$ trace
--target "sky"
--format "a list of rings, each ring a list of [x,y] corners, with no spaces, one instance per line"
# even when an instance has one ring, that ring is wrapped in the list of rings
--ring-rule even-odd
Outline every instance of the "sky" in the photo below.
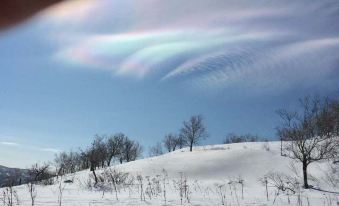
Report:
[[[281,108],[294,109],[298,99],[306,95],[339,97],[339,2],[335,0],[284,0],[185,0],[137,0],[109,0],[105,1],[85,0],[72,0],[55,6],[40,13],[30,20],[14,28],[0,33],[0,165],[15,167],[26,167],[33,163],[52,160],[57,153],[64,150],[74,150],[88,146],[95,134],[111,134],[122,132],[141,143],[145,149],[161,140],[165,134],[178,132],[184,120],[200,113],[203,117],[209,136],[202,144],[219,144],[228,133],[244,134],[249,133],[272,139],[276,138],[275,128],[280,124],[275,111]]]

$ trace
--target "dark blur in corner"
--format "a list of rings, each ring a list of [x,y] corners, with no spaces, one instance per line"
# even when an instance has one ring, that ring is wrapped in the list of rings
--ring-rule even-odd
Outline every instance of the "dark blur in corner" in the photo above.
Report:
[[[0,0],[0,31],[13,26],[24,21],[32,16],[41,10],[42,10],[53,4],[63,1],[61,0]]]

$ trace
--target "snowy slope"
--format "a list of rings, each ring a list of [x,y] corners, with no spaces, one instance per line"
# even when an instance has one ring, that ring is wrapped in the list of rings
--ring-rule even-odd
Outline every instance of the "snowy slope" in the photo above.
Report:
[[[153,175],[158,174],[163,168],[167,170],[171,177],[175,177],[179,176],[179,172],[184,172],[191,178],[208,180],[213,181],[230,177],[236,177],[240,175],[247,178],[249,180],[256,182],[259,175],[260,176],[264,176],[269,171],[285,171],[289,164],[289,160],[280,157],[280,151],[274,150],[266,151],[263,147],[263,143],[238,143],[240,144],[204,146],[195,148],[193,152],[190,152],[186,149],[180,150],[157,157],[142,160],[118,166],[120,169],[138,173],[142,172],[149,175]],[[274,162],[279,162],[279,164],[274,164]]]
[[[296,176],[291,167],[291,160],[285,157],[280,156],[280,142],[270,142],[268,143],[243,143],[224,145],[203,146],[194,148],[193,152],[184,149],[156,157],[144,159],[112,167],[116,170],[126,172],[135,177],[139,175],[143,176],[143,188],[147,190],[147,176],[161,181],[166,171],[168,176],[165,182],[166,190],[166,205],[181,205],[180,192],[178,185],[179,179],[186,176],[189,189],[189,198],[184,200],[182,205],[222,205],[221,196],[225,196],[224,205],[274,205],[293,205],[297,205],[299,194],[303,205],[331,205],[336,206],[339,196],[335,193],[322,192],[313,190],[291,195],[279,194],[274,202],[276,192],[275,188],[269,188],[269,200],[267,200],[265,187],[258,181],[269,172],[278,172],[287,174],[291,176]],[[75,183],[61,185],[65,188],[63,194],[63,205],[165,205],[163,190],[151,197],[146,195],[145,201],[140,200],[140,185],[134,180],[134,186],[127,188],[122,188],[118,195],[120,200],[116,200],[114,192],[110,191],[104,192],[100,189],[96,188],[89,189],[85,187],[88,183],[90,171],[84,171],[63,177],[63,179],[73,179]],[[58,183],[51,186],[38,186],[37,191],[36,205],[57,205],[58,195]],[[331,187],[324,181],[324,176],[328,162],[311,164],[310,172],[317,181],[311,180],[311,184],[319,188],[334,191],[339,191],[339,189]],[[29,194],[26,186],[15,187],[22,205],[30,205]],[[240,184],[228,184],[232,181],[238,180],[240,176],[244,183],[244,197],[242,197]],[[218,188],[222,188],[223,193],[218,193]],[[302,166],[296,164],[299,172]]]

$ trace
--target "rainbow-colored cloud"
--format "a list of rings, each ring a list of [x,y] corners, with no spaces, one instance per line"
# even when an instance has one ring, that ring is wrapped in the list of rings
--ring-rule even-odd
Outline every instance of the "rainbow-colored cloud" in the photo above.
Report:
[[[92,0],[68,2],[42,14],[45,24],[50,23],[54,38],[67,40],[67,44],[58,43],[58,50],[53,56],[57,61],[74,66],[108,71],[118,76],[129,76],[144,78],[150,75],[159,76],[159,80],[167,82],[178,78],[204,87],[221,88],[237,85],[260,88],[269,87],[274,89],[287,87],[291,84],[301,80],[311,81],[321,75],[325,76],[335,71],[338,62],[339,40],[339,28],[336,23],[338,19],[339,4],[332,0],[317,1],[311,3],[307,0],[295,1],[267,1],[247,0],[243,1],[233,0],[221,1],[189,0],[185,1],[177,0],[166,1],[158,0],[142,0],[138,1],[128,0],[93,1]]]

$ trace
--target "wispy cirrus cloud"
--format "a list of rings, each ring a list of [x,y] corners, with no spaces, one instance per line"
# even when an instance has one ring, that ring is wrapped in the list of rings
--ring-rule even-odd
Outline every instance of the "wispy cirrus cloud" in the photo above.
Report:
[[[19,144],[15,142],[11,142],[1,141],[0,143],[1,145],[12,146],[19,146]]]
[[[24,145],[17,142],[7,141],[0,141],[0,145],[4,146],[5,147],[17,147],[26,149],[31,150],[47,152],[57,153],[61,152],[61,150],[54,148],[42,148],[37,146],[31,145]]]
[[[256,1],[217,1],[189,0],[184,2],[177,0],[170,1],[152,0],[142,0],[137,2],[129,0],[113,0],[111,1],[94,1],[76,2],[84,9],[68,14],[63,13],[62,5],[52,12],[42,15],[48,17],[46,21],[59,22],[63,23],[53,27],[51,31],[62,30],[61,37],[68,33],[74,37],[79,36],[65,44],[57,44],[57,51],[53,56],[54,60],[74,67],[94,69],[110,72],[117,76],[128,76],[142,78],[152,75],[158,75],[158,79],[164,82],[182,81],[210,88],[223,88],[248,85],[249,89],[266,87],[283,89],[302,81],[306,85],[326,81],[326,77],[336,72],[339,48],[338,42],[339,34],[339,28],[335,23],[338,19],[339,4],[333,0],[309,3],[307,0],[282,2],[277,0],[268,2]],[[66,10],[75,10],[70,1],[65,6]],[[60,20],[70,15],[69,22]]]
[[[41,149],[41,151],[55,153],[60,153],[61,151],[61,150],[53,148],[45,148]]]
[[[272,45],[270,48],[262,48],[263,52],[258,52],[258,50],[248,49],[244,48],[239,50],[225,51],[219,53],[206,55],[185,63],[165,76],[165,80],[171,78],[188,75],[191,73],[205,72],[193,79],[195,85],[201,85],[204,87],[210,87],[214,88],[231,86],[240,83],[247,88],[256,87],[261,89],[272,90],[283,89],[289,86],[290,82],[298,83],[312,79],[322,78],[322,75],[330,73],[336,69],[335,65],[331,65],[338,60],[339,55],[333,55],[339,48],[339,38],[327,38],[323,39],[317,39],[283,45],[277,45],[275,49]],[[308,83],[317,85],[318,81]],[[260,78],[260,82],[256,81]]]

